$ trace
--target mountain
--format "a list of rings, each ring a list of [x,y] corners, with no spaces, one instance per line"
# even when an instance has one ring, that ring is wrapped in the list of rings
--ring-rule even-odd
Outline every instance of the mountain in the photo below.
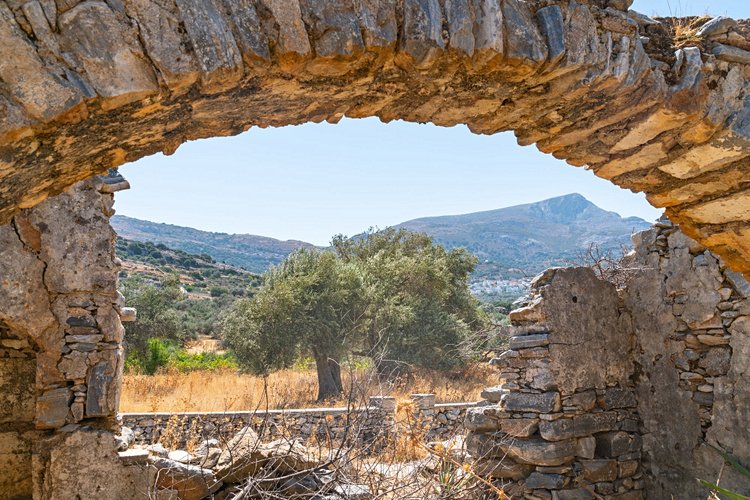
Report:
[[[579,194],[571,194],[534,203],[463,215],[433,217],[417,219],[402,223],[398,227],[430,234],[438,242],[449,248],[464,247],[476,255],[480,262],[474,277],[508,278],[535,274],[553,265],[567,265],[580,259],[581,252],[586,250],[591,243],[596,243],[602,251],[619,255],[621,248],[632,246],[630,236],[634,233],[648,228],[651,224],[644,220],[636,217],[623,218],[616,213],[603,210]]]
[[[424,218],[404,222],[397,227],[428,233],[438,242],[449,248],[463,247],[478,256],[480,262],[474,278],[507,279],[533,275],[551,266],[569,264],[580,260],[580,254],[592,243],[596,243],[602,251],[611,251],[618,256],[622,247],[631,247],[630,234],[649,228],[651,224],[637,217],[623,218],[616,213],[603,210],[579,194],[571,194],[535,203],[470,214]],[[313,248],[312,244],[299,241],[283,241],[260,236],[206,232],[190,228],[151,222],[117,215],[112,218],[112,224],[119,235],[126,239],[165,244],[172,248],[196,254],[205,254],[217,261],[241,267],[256,273],[263,273],[269,266],[280,263],[290,252],[302,247]]]
[[[254,235],[207,232],[191,228],[142,220],[119,215],[114,215],[110,221],[118,235],[126,239],[167,245],[171,248],[194,254],[205,254],[217,261],[240,267],[255,273],[262,273],[271,266],[280,263],[291,252],[301,247],[314,248],[312,244],[293,240],[285,241]]]

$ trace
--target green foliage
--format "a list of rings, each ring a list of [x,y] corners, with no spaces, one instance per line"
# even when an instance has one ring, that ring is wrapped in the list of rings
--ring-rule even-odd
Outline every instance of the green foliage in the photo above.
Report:
[[[163,244],[144,243],[117,238],[117,254],[129,265],[136,261],[152,266],[145,270],[140,266],[128,273],[121,273],[120,287],[128,305],[138,309],[138,318],[136,322],[126,324],[127,367],[149,374],[167,365],[180,370],[194,369],[201,366],[211,369],[223,366],[237,366],[232,359],[208,354],[202,357],[185,353],[179,349],[186,340],[194,339],[201,335],[214,336],[219,332],[219,320],[236,299],[244,297],[251,297],[260,282],[260,277],[246,271],[215,263],[209,255],[195,255],[172,249]]]
[[[223,323],[224,340],[236,354],[241,366],[254,373],[261,374],[292,366],[302,352],[310,354],[319,362],[322,358],[339,361],[345,354],[360,325],[363,305],[360,295],[362,290],[361,282],[357,269],[340,261],[332,251],[315,251],[302,249],[291,254],[287,260],[264,275],[264,285],[251,301],[237,301]]]
[[[237,369],[237,364],[233,357],[229,354],[203,353],[190,353],[180,347],[178,342],[155,338],[150,338],[147,342],[147,350],[144,356],[139,356],[135,353],[130,353],[126,361],[126,367],[128,371],[151,375],[165,369],[172,369],[182,372],[230,369]]]
[[[465,361],[458,348],[472,331],[484,325],[485,318],[468,289],[468,279],[477,260],[462,248],[448,252],[425,235],[401,230],[388,229],[355,239],[334,238],[331,251],[300,250],[264,275],[264,285],[251,301],[237,301],[223,323],[224,340],[235,353],[241,366],[259,375],[290,366],[302,355],[311,355],[316,363],[321,385],[329,375],[340,385],[339,362],[352,352],[361,352],[379,364],[391,360],[434,368],[451,368]]]
[[[338,236],[333,239],[333,247],[342,260],[353,263],[362,270],[365,277],[366,295],[369,306],[366,338],[363,346],[375,360],[390,360],[434,368],[447,369],[463,364],[466,360],[457,347],[473,332],[484,326],[486,319],[468,288],[469,277],[477,263],[476,258],[463,249],[448,250],[434,243],[428,235],[390,228],[379,232],[370,231],[362,238],[348,239]]]
[[[179,314],[174,307],[176,303],[184,298],[178,278],[173,275],[168,276],[160,283],[156,284],[146,283],[141,277],[136,275],[120,281],[120,289],[128,305],[136,308],[138,312],[138,318],[136,322],[125,324],[126,331],[125,344],[130,354],[146,359],[150,339],[157,338],[182,341],[186,338],[187,334]]]

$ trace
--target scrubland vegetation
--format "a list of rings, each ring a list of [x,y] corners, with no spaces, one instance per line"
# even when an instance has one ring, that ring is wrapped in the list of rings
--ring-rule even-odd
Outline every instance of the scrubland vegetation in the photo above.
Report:
[[[244,411],[261,408],[283,409],[346,405],[347,397],[328,401],[323,404],[316,402],[317,376],[313,368],[298,367],[275,372],[266,378],[240,373],[236,370],[229,369],[182,372],[172,369],[152,375],[126,374],[124,378],[123,391],[120,407],[120,412],[201,411]],[[347,388],[356,387],[358,401],[369,395],[388,395],[396,397],[400,401],[407,401],[411,393],[435,393],[438,401],[447,402],[480,400],[479,393],[497,377],[496,371],[484,363],[478,363],[456,371],[444,371],[421,369],[415,372],[409,379],[393,384],[381,384],[370,368],[343,370],[342,379]]]
[[[482,304],[469,293],[468,279],[477,261],[465,250],[447,251],[425,235],[394,229],[368,233],[356,239],[335,238],[329,250],[300,249],[260,277],[217,263],[207,256],[197,256],[158,245],[124,241],[118,244],[118,252],[126,261],[126,274],[120,282],[127,304],[138,309],[138,321],[126,324],[126,375],[120,411],[213,411],[246,410],[259,407],[286,408],[331,405],[351,399],[354,387],[358,399],[372,395],[392,395],[402,399],[419,392],[435,393],[440,401],[474,401],[493,375],[485,365],[483,355],[502,346],[502,338],[491,326],[502,323],[508,302]]]

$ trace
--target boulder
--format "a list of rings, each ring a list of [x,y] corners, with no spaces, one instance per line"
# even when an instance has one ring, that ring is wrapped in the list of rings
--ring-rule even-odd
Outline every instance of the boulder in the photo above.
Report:
[[[217,479],[213,471],[199,467],[163,458],[153,457],[148,460],[156,470],[156,486],[161,489],[169,489],[177,491],[180,500],[200,500],[219,490],[222,485],[222,481]]]
[[[263,445],[260,450],[262,454],[267,460],[266,468],[278,473],[283,474],[312,470],[320,466],[320,461],[316,459],[300,441],[296,440],[291,441],[284,439],[280,439],[267,444]]]
[[[267,463],[267,454],[261,448],[259,437],[251,427],[244,427],[231,439],[219,457],[215,468],[217,477],[230,484],[239,483],[252,476]]]

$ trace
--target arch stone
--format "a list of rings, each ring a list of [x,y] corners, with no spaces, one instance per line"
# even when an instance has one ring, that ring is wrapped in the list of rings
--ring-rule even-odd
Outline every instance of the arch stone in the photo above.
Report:
[[[691,47],[675,41],[668,20],[658,22],[626,9],[631,2],[618,0],[348,0],[334,3],[311,0],[166,0],[0,1],[0,8],[0,134],[0,222],[91,175],[159,151],[170,153],[187,140],[240,133],[252,126],[274,126],[375,116],[384,121],[399,119],[448,126],[463,124],[481,135],[513,129],[519,140],[631,190],[643,192],[688,234],[721,255],[735,270],[750,274],[749,174],[750,107],[746,101],[750,42],[743,35],[745,27],[725,18],[713,21],[694,34]]]

